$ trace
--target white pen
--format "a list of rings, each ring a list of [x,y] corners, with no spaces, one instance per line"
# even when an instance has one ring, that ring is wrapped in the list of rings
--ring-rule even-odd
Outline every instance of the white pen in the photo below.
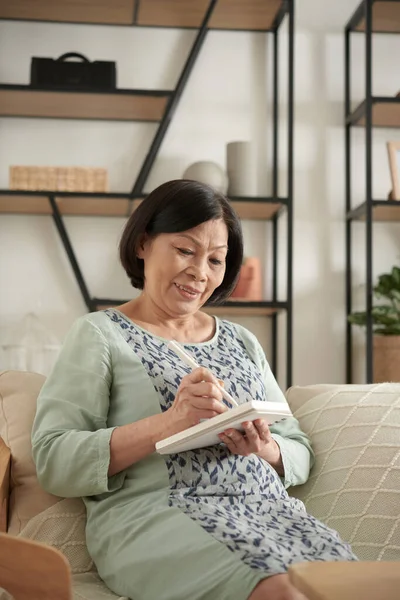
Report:
[[[195,361],[176,341],[172,340],[167,345],[170,349],[174,351],[187,365],[193,369],[199,368],[199,365]],[[218,383],[218,385],[221,389],[222,395],[232,406],[238,406],[238,404],[230,394]]]

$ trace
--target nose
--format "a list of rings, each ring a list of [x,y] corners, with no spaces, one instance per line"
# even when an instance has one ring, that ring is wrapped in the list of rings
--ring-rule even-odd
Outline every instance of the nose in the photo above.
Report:
[[[207,270],[207,258],[200,258],[200,257],[195,260],[191,264],[187,271],[188,273],[194,280],[204,282],[207,276],[206,274]]]

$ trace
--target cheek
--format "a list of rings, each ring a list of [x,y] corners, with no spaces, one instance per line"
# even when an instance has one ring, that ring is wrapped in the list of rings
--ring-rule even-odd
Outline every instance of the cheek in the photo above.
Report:
[[[218,287],[221,285],[224,279],[226,270],[225,269],[221,269],[218,273],[215,273],[214,280],[215,286]]]

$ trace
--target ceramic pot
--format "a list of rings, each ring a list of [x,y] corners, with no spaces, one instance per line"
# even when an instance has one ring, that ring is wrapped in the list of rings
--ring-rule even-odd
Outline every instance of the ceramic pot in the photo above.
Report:
[[[250,142],[241,141],[233,142],[227,144],[227,171],[229,184],[228,193],[231,196],[256,196],[256,189],[257,185],[256,174],[256,165],[253,148]]]
[[[209,161],[200,161],[192,164],[186,169],[183,175],[183,179],[194,180],[209,185],[222,194],[226,195],[228,187],[228,179],[224,170],[216,163]]]

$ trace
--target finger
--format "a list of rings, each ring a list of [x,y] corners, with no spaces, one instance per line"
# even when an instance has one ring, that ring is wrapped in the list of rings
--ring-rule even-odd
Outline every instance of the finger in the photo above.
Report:
[[[211,382],[218,386],[218,381],[216,377],[207,369],[203,367],[199,367],[183,378],[186,379],[191,383],[207,382]]]
[[[240,431],[234,430],[227,430],[224,434],[226,441],[224,440],[228,448],[232,453],[247,456],[252,453],[250,449],[249,449],[247,441]]]
[[[242,425],[244,429],[246,436],[250,443],[255,444],[256,444],[260,441],[260,437],[259,432],[255,425],[251,422],[244,422]]]
[[[235,444],[234,443],[228,436],[223,433],[220,433],[218,437],[220,438],[221,442],[223,442],[232,453],[237,453],[237,449]]]
[[[235,429],[229,429],[224,432],[224,433],[238,449],[240,447],[244,448],[247,444],[247,443],[243,434],[239,431]]]
[[[203,382],[192,384],[187,387],[188,392],[194,396],[202,396],[215,398],[222,401],[222,393],[220,387],[214,383],[210,382],[203,381]]]
[[[228,410],[225,404],[224,404],[215,398],[209,397],[200,396],[196,396],[192,398],[191,397],[190,402],[193,407],[197,409],[214,411],[218,414],[222,413]]]
[[[253,422],[258,432],[258,434],[261,440],[265,442],[269,442],[272,438],[271,433],[269,427],[267,423],[264,419],[257,419]]]

